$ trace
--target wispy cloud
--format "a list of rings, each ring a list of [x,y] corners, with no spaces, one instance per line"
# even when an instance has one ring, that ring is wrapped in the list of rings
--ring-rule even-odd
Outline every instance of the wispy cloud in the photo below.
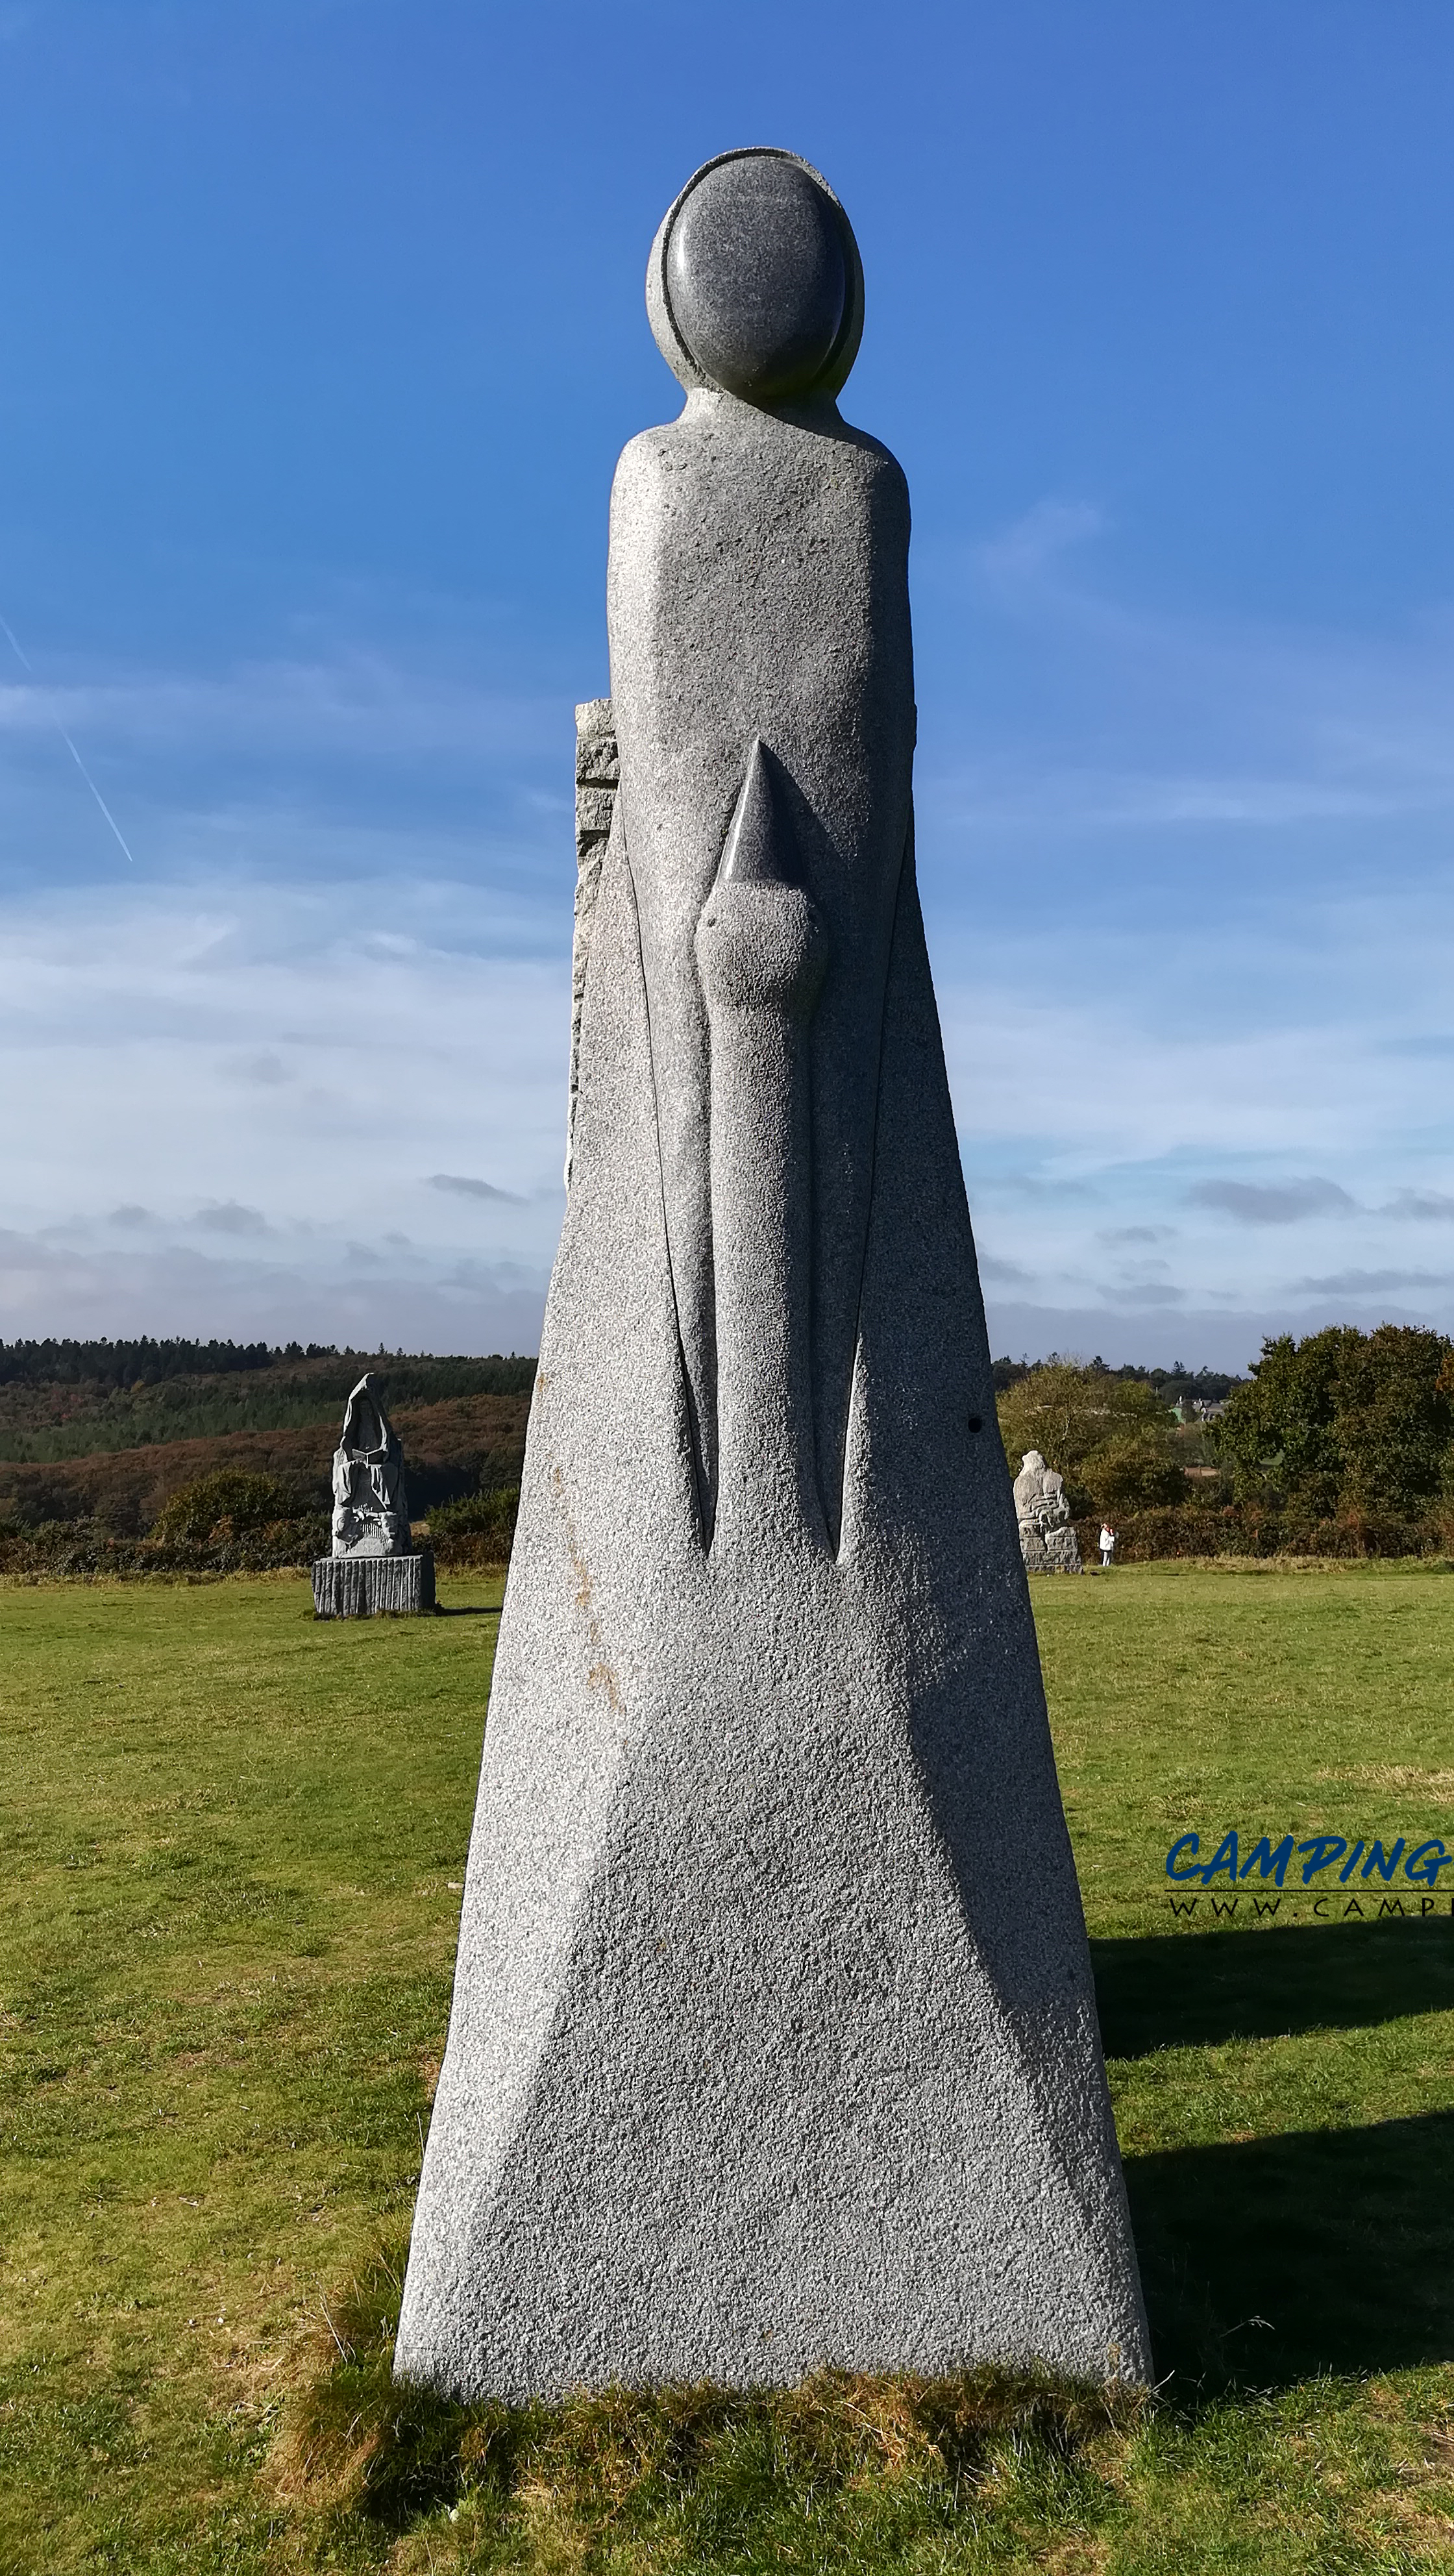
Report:
[[[1227,1179],[1198,1182],[1186,1193],[1190,1204],[1224,1212],[1243,1225],[1282,1226],[1329,1214],[1354,1211],[1355,1203],[1349,1192],[1327,1178],[1311,1177],[1270,1183],[1249,1183]]]
[[[194,1222],[204,1230],[236,1236],[263,1236],[271,1231],[261,1210],[231,1200],[206,1205],[198,1211]]]
[[[1454,1194],[1405,1187],[1377,1211],[1381,1216],[1399,1221],[1438,1223],[1454,1221]]]
[[[1020,1316],[1079,1317],[1081,1342],[1156,1344],[1155,1316],[1222,1349],[1255,1318],[1301,1323],[1339,1304],[1375,1318],[1384,1302],[1454,1326],[1454,1295],[1437,1270],[1411,1272],[1391,1257],[1390,1232],[1443,1223],[1454,1188],[1454,1117],[1427,1064],[1446,1052],[1454,922],[1446,853],[1454,820],[1454,620],[1411,621],[1402,633],[1336,633],[1152,610],[1116,592],[1116,529],[1096,506],[1060,496],[992,540],[971,568],[933,567],[953,620],[934,642],[966,657],[951,703],[929,677],[918,797],[922,884],[972,1206],[993,1211],[997,1254],[1032,1274]],[[1016,1292],[989,1282],[994,1312]]]
[[[166,1243],[144,1254],[93,1251],[13,1229],[0,1229],[0,1332],[7,1338],[67,1333],[82,1336],[142,1333],[313,1341],[463,1352],[535,1350],[538,1346],[544,1279],[510,1263],[391,1263],[368,1245],[332,1244],[310,1259],[220,1256]]]
[[[1304,1278],[1293,1283],[1296,1292],[1359,1300],[1396,1293],[1447,1292],[1454,1284],[1454,1273],[1423,1270],[1368,1270],[1351,1268],[1325,1276]]]
[[[473,759],[530,753],[561,754],[563,807],[567,806],[564,719],[569,715],[558,700],[400,662],[381,652],[342,647],[320,658],[254,661],[211,675],[143,671],[55,684],[33,678],[0,682],[0,735],[46,735],[59,725],[92,743],[142,752],[181,747],[191,754],[241,748],[260,756],[300,751],[312,759],[341,750],[371,758],[445,754]]]
[[[224,1060],[219,1068],[225,1077],[247,1085],[273,1087],[287,1082],[294,1077],[279,1055],[270,1050]]]
[[[1161,1307],[1186,1303],[1187,1291],[1181,1287],[1169,1282],[1124,1280],[1103,1284],[1100,1293],[1109,1303],[1125,1307]]]
[[[1444,861],[1454,799],[1454,627],[1387,639],[1322,637],[1152,615],[1117,601],[1102,570],[1115,536],[1094,507],[1059,500],[993,544],[975,571],[973,607],[1000,693],[973,727],[927,724],[920,849],[946,1046],[992,1311],[1044,1318],[1038,1330],[1114,1354],[1209,1355],[1263,1321],[1394,1302],[1454,1322],[1454,1292],[1442,1271],[1399,1268],[1391,1232],[1454,1221],[1454,1126],[1428,1062],[1446,1050],[1454,913]],[[0,968],[0,1080],[33,1106],[6,1146],[0,1220],[48,1259],[0,1308],[81,1316],[109,1265],[117,1299],[148,1291],[178,1314],[197,1290],[274,1313],[356,1297],[459,1301],[540,1294],[554,1244],[569,1020],[570,734],[565,702],[364,649],[322,647],[208,676],[125,672],[0,691],[0,821],[10,851],[83,852],[85,906],[52,884],[4,904]],[[57,711],[145,812],[146,872],[110,887],[48,761]],[[1012,705],[1014,656],[1033,681]]]
[[[969,620],[982,672],[991,636],[996,686],[960,699],[952,727],[938,711],[929,724],[920,796],[930,848],[939,832],[975,839],[1037,836],[1042,867],[1054,852],[1084,868],[1088,842],[1117,872],[1156,867],[1162,921],[1183,913],[1190,893],[1147,844],[1171,835],[1200,857],[1272,836],[1289,854],[1332,832],[1350,852],[1372,825],[1406,821],[1416,836],[1454,814],[1454,628],[1446,618],[1412,619],[1402,632],[1372,634],[1155,611],[1117,594],[1114,526],[1096,504],[1056,497],[985,540],[957,584],[948,565],[936,568],[946,589],[958,591],[959,629]],[[980,700],[979,719],[957,711]]]
[[[434,1189],[481,1200],[521,1206],[525,1202],[516,1194],[503,1190],[480,1178],[453,1174],[437,1173],[429,1176],[427,1185]]]
[[[0,967],[0,1080],[30,1108],[7,1136],[0,1221],[10,1221],[10,1259],[0,1267],[0,1331],[91,1329],[109,1279],[116,1314],[139,1317],[148,1294],[178,1329],[206,1329],[203,1290],[237,1319],[250,1296],[293,1337],[338,1340],[366,1308],[386,1338],[398,1338],[387,1318],[436,1311],[453,1347],[471,1347],[467,1311],[538,1312],[557,1227],[569,1016],[568,915],[554,957],[521,955],[508,923],[496,954],[492,898],[470,887],[409,884],[355,879],[343,908],[332,890],[246,882],[225,892],[138,885],[90,895],[83,911],[65,896],[9,904]],[[465,1179],[483,1142],[500,1179],[441,1191],[420,1175],[421,1150],[446,1178]],[[390,926],[403,917],[417,928],[401,945]],[[228,1247],[221,1268],[197,1241]]]

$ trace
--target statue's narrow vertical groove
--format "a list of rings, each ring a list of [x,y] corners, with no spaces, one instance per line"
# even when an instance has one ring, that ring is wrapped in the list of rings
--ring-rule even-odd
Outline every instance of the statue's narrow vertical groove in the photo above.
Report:
[[[818,910],[802,884],[792,827],[763,744],[755,738],[718,872],[697,925],[694,946],[709,1023],[710,1216],[715,1302],[718,1467],[714,1546],[747,1555],[794,1543],[805,1534],[819,1547],[827,1544],[815,1464],[811,1334],[812,1146],[809,1083],[809,1032],[824,973],[826,940]]]

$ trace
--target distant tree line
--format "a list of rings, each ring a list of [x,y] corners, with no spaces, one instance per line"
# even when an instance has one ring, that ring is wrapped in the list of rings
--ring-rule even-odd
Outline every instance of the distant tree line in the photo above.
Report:
[[[489,1359],[424,1357],[384,1351],[363,1352],[340,1346],[292,1343],[282,1346],[143,1337],[127,1341],[52,1339],[0,1342],[0,1383],[136,1389],[180,1378],[203,1378],[280,1369],[305,1363],[334,1360],[359,1373],[370,1366],[387,1368],[396,1382],[426,1375],[434,1385],[451,1371],[468,1373],[470,1391],[478,1391],[481,1371],[498,1373],[488,1391],[515,1392],[530,1387],[534,1358],[494,1354]]]
[[[366,1368],[381,1376],[389,1406],[434,1405],[483,1396],[528,1398],[537,1368],[533,1358],[496,1355],[478,1359],[318,1350],[273,1353],[267,1366],[115,1382],[100,1378],[0,1377],[0,1498],[6,1485],[5,1462],[55,1465],[190,1440],[303,1428],[340,1417],[345,1396]],[[206,1345],[181,1346],[205,1354]]]
[[[155,1384],[180,1376],[215,1375],[265,1369],[283,1355],[263,1343],[242,1345],[214,1340],[207,1342],[143,1337],[133,1341],[52,1339],[0,1342],[0,1384],[23,1383],[65,1385],[88,1383],[111,1387]],[[314,1349],[291,1345],[285,1356],[301,1359],[316,1356]]]
[[[511,1545],[533,1358],[472,1359],[145,1338],[132,1342],[35,1341],[0,1346],[0,1453],[37,1462],[0,1468],[0,1558],[13,1570],[119,1571],[129,1550],[139,1571],[302,1564],[327,1544],[327,1467],[334,1406],[366,1366],[379,1371],[388,1403],[436,1408],[409,1418],[406,1465],[414,1511],[427,1514],[441,1562],[503,1562]],[[1218,1554],[1424,1554],[1454,1550],[1454,1343],[1430,1330],[1391,1325],[1269,1338],[1248,1376],[1049,1359],[994,1362],[1000,1427],[1012,1475],[1032,1448],[1060,1471],[1086,1543],[1102,1515],[1117,1523],[1124,1558]],[[1220,1419],[1187,1421],[1188,1401],[1222,1405]]]
[[[1165,1393],[1168,1405],[1183,1400],[1206,1403],[1224,1401],[1232,1390],[1245,1382],[1240,1377],[1207,1369],[1188,1371],[1180,1361],[1169,1369],[1126,1364],[1112,1371],[1100,1356],[1087,1363],[1072,1363],[1094,1377],[1140,1382]],[[1047,1361],[1013,1360],[1006,1356],[992,1362],[996,1395],[1006,1392],[1034,1371],[1059,1364],[1061,1356],[1053,1353]]]

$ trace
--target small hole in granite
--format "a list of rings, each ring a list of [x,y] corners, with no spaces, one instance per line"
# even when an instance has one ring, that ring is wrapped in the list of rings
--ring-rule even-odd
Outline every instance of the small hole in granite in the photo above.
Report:
[[[968,1418],[967,1428],[971,1434],[977,1434],[982,1428],[982,1417],[978,1414],[971,1413]]]

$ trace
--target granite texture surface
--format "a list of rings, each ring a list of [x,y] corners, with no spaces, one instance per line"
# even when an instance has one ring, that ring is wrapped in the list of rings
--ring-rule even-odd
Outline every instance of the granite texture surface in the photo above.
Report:
[[[666,291],[680,335],[714,386],[763,403],[808,392],[819,380],[839,338],[848,296],[848,270],[838,212],[816,175],[786,155],[724,156],[693,185],[671,230],[665,260]]]
[[[583,702],[576,707],[575,827],[578,871],[574,911],[572,962],[572,1011],[567,1104],[567,1143],[564,1178],[569,1189],[578,1077],[580,1026],[589,946],[602,865],[614,815],[619,777],[619,757],[610,698]]]
[[[878,443],[844,427],[827,399],[811,419],[766,412],[723,393],[695,392],[678,422],[635,439],[622,456],[613,490],[607,600],[624,833],[639,905],[651,1028],[668,1241],[707,1521],[715,1506],[717,1392],[708,1019],[693,943],[756,738],[774,755],[806,882],[821,913],[830,964],[808,1038],[812,1135],[812,1289],[816,1434],[828,1529],[835,1529],[871,1182],[880,1031],[893,905],[908,832],[914,712],[907,574],[909,503],[901,469]]]
[[[1062,1817],[913,869],[907,492],[892,457],[840,421],[829,391],[771,409],[701,384],[676,424],[632,442],[617,473],[607,588],[620,782],[585,958],[570,1198],[548,1302],[465,1888],[451,2025],[422,2174],[396,2356],[398,2373],[464,2397],[540,2395],[616,2381],[789,2382],[817,2366],[938,2370],[984,2359],[1144,2377],[1149,2363],[1072,1856]]]
[[[432,1552],[428,1547],[414,1553],[333,1555],[314,1561],[312,1572],[315,1613],[320,1618],[365,1617],[379,1615],[415,1615],[430,1612],[435,1608],[435,1578]]]

